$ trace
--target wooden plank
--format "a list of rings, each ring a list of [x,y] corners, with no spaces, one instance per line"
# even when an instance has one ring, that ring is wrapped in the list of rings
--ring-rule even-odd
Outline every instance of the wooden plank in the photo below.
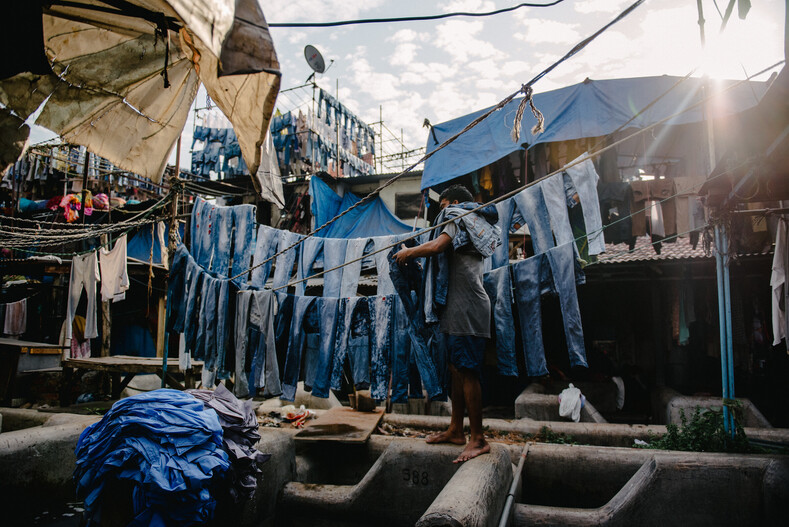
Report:
[[[158,304],[157,320],[156,343],[156,355],[158,358],[162,358],[164,354],[166,333],[165,334],[166,316],[166,298],[163,294],[159,299]]]
[[[68,349],[65,347],[48,347],[44,348],[40,347],[21,347],[21,353],[28,353],[34,355],[59,355],[62,353],[62,349]]]
[[[26,341],[8,338],[2,337],[4,338],[0,338],[0,346],[4,346],[18,348],[26,347],[29,348],[38,348],[61,349],[66,349],[67,347],[57,344],[38,342]]]
[[[299,432],[295,435],[295,439],[307,442],[325,441],[356,444],[366,442],[379,423],[384,413],[384,409],[377,409],[371,412],[360,412],[348,407],[334,407],[317,419],[310,422]]]
[[[140,373],[160,373],[162,369],[161,359],[154,357],[138,357],[117,355],[108,357],[98,357],[78,359],[70,358],[64,359],[63,365],[73,368],[113,372]],[[200,373],[203,366],[203,361],[195,361],[192,363],[195,373]]]

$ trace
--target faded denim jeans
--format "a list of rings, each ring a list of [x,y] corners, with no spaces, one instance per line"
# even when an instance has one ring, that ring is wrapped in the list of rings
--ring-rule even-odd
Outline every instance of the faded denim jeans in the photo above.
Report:
[[[300,280],[307,278],[312,275],[313,265],[324,248],[324,239],[316,237],[309,237],[301,244],[297,270],[297,279]],[[295,296],[304,296],[306,287],[306,280],[295,284]]]
[[[356,296],[363,260],[359,261],[346,265],[343,269],[341,288],[339,296],[345,298]],[[349,262],[361,258],[370,239],[364,238],[358,239],[349,239],[347,245],[345,257],[345,262]]]
[[[523,190],[512,198],[516,205],[519,213],[528,227],[532,242],[533,247],[535,254],[541,254],[554,247],[554,243],[550,227],[550,221],[548,209],[541,187],[538,185],[534,185]]]
[[[499,374],[506,376],[517,376],[518,372],[515,351],[515,334],[514,319],[512,310],[513,306],[512,283],[509,265],[491,271],[484,276],[484,286],[492,305],[498,368]]]
[[[234,216],[234,246],[233,263],[231,272],[231,276],[235,276],[244,273],[234,280],[238,285],[246,284],[248,276],[245,272],[250,268],[252,259],[256,246],[256,209],[255,205],[245,204],[232,207]]]
[[[368,297],[370,324],[372,334],[371,343],[371,395],[374,399],[383,400],[387,398],[390,369],[390,362],[392,342],[391,335],[392,331],[394,295]]]
[[[602,221],[597,190],[597,185],[599,177],[590,158],[582,163],[566,170],[574,185],[580,199],[589,247],[589,254],[594,255],[605,252],[605,246]],[[588,155],[584,153],[579,158]]]
[[[203,278],[208,275],[194,262],[188,272],[188,285],[185,318],[185,325],[184,329],[185,341],[185,349],[194,355],[198,330],[200,311],[200,307],[199,303],[201,296]]]
[[[169,274],[168,295],[167,299],[168,305],[168,311],[167,330],[173,332],[182,333],[184,329],[184,323],[186,295],[186,284],[188,264],[191,258],[185,246],[181,243],[175,253]]]
[[[272,288],[278,288],[284,286],[289,282],[293,272],[293,268],[301,249],[301,245],[299,245],[277,256]],[[277,248],[277,252],[284,251],[304,236],[288,231],[280,231],[279,240]]]
[[[279,241],[279,235],[280,231],[271,227],[264,225],[259,225],[258,230],[256,244],[253,260],[253,268],[250,283],[251,286],[262,289],[268,279],[273,264],[273,260],[261,265],[260,264],[267,260],[276,254]]]
[[[264,396],[271,397],[279,395],[281,391],[281,386],[275,341],[275,314],[277,307],[276,295],[272,291],[266,290],[264,291],[254,291],[251,296],[249,316],[249,325],[258,329],[263,338],[263,342],[254,350],[254,354],[251,371],[252,372],[250,386],[256,390],[264,388]]]
[[[502,243],[496,247],[494,253],[490,258],[492,269],[496,269],[509,264],[509,236],[512,225],[513,214],[515,210],[515,202],[510,198],[500,202],[495,205],[499,215],[498,225],[501,232],[501,239]]]
[[[370,346],[369,313],[366,297],[340,298],[337,331],[331,381],[332,389],[341,390],[342,372],[346,357],[349,361],[353,383],[359,389],[366,389],[370,384]]]
[[[558,294],[563,319],[571,366],[587,366],[582,328],[576,290],[575,259],[572,243],[554,248],[544,255],[537,255],[512,265],[515,281],[516,299],[518,306],[525,355],[527,376],[541,376],[548,373],[545,357],[542,333],[541,304],[541,294],[546,290]]]
[[[340,265],[345,262],[348,239],[326,238],[324,242],[324,269],[327,270]],[[332,271],[325,272],[323,276],[324,280],[323,297],[340,297],[345,267],[340,268]]]
[[[399,332],[400,337],[409,337],[411,342],[411,351],[426,391],[431,399],[443,395],[443,390],[436,367],[430,352],[430,332],[426,326],[420,308],[418,293],[421,286],[421,271],[416,261],[411,261],[402,266],[394,260],[394,255],[399,249],[393,248],[388,255],[391,276],[393,284],[396,289],[399,302],[401,309],[396,311],[396,317],[401,321],[395,324],[395,328],[403,327],[407,328],[405,332]],[[407,354],[396,350],[395,359],[399,357],[400,361],[393,361],[396,372],[408,375],[410,360]],[[398,332],[395,337],[398,344]],[[405,325],[403,318],[408,321]]]
[[[574,238],[569,218],[562,174],[556,174],[541,181],[539,184],[542,189],[549,214],[550,220],[557,245],[562,245],[573,242]]]
[[[320,343],[314,379],[312,395],[321,398],[328,398],[331,381],[335,350],[335,343],[337,330],[339,298],[319,298],[317,302],[320,316]]]
[[[306,342],[307,335],[303,327],[308,310],[312,307],[317,297],[309,297],[303,296],[294,298],[293,312],[290,327],[290,331],[287,354],[282,374],[282,392],[281,399],[291,401],[295,400],[295,396],[301,368],[302,355]]]

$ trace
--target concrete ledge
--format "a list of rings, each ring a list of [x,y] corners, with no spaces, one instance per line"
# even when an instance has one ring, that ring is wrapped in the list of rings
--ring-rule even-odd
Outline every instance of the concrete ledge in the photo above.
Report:
[[[463,463],[456,473],[433,502],[416,524],[417,527],[496,527],[512,481],[512,466],[508,450],[500,445],[492,445],[491,452]]]
[[[543,421],[572,422],[570,419],[559,416],[559,403],[557,395],[535,393],[527,388],[516,399],[514,405],[514,410],[516,419],[528,418],[537,421]],[[581,410],[580,418],[580,422],[607,423],[606,419],[599,413],[587,398],[585,403]]]
[[[682,410],[688,418],[695,412],[696,408],[721,410],[723,401],[720,397],[700,396],[687,396],[670,388],[664,387],[657,390],[653,397],[653,413],[656,419],[662,424],[681,424],[681,419],[680,415]],[[741,403],[744,421],[743,426],[750,428],[772,428],[771,424],[751,401],[746,398],[738,398],[737,401]]]
[[[282,524],[314,525],[321,524],[366,525],[413,525],[438,495],[460,466],[452,463],[463,447],[450,445],[426,445],[423,440],[372,436],[367,445],[311,445],[309,470],[299,469],[301,481],[292,482],[285,485],[279,505],[279,518]],[[385,445],[383,451],[365,472],[361,466],[354,466],[354,456],[373,456]],[[350,474],[341,474],[345,463]],[[360,478],[355,483],[350,476]],[[318,467],[322,462],[326,467]]]

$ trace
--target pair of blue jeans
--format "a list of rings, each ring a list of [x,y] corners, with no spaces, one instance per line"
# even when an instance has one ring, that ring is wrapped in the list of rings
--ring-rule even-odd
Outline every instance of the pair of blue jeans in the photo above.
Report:
[[[366,237],[365,238],[349,239],[347,244],[345,256],[345,262],[353,262],[347,265],[343,268],[340,293],[339,297],[346,298],[356,296],[363,262],[364,260],[354,261],[362,257],[369,241]]]
[[[517,376],[518,372],[515,351],[515,332],[514,319],[512,310],[513,306],[512,283],[509,265],[491,271],[484,275],[484,286],[492,304],[493,318],[495,329],[494,333],[497,353],[498,373],[505,376]]]
[[[311,383],[313,396],[328,399],[334,361],[335,345],[338,322],[339,298],[319,298],[317,302],[320,318],[320,340],[319,349],[313,382]]]
[[[493,254],[490,259],[493,270],[509,264],[509,236],[512,225],[512,221],[515,208],[515,203],[511,197],[500,202],[495,205],[498,212],[498,223],[501,233],[501,244],[497,246]]]
[[[389,261],[390,275],[401,305],[400,315],[408,320],[408,325],[403,324],[407,329],[405,334],[411,339],[411,350],[423,384],[428,395],[432,399],[443,395],[443,389],[436,366],[430,351],[431,332],[426,325],[420,308],[419,295],[422,282],[422,273],[418,262],[412,260],[400,266],[393,257],[399,251],[396,246],[387,255]],[[406,357],[405,364],[398,365],[398,370],[402,372],[408,372],[410,358]]]
[[[215,274],[221,277],[229,277],[230,255],[234,215],[234,207],[214,206],[213,216],[210,229],[211,231],[211,271]]]
[[[216,356],[217,302],[218,280],[205,273],[202,283],[197,321],[197,333],[193,356],[195,359],[205,361],[204,370],[211,371],[215,371],[216,365]]]
[[[279,231],[279,238],[277,248],[277,252],[283,252],[276,258],[276,262],[272,288],[278,288],[284,286],[289,282],[293,273],[293,269],[300,251],[301,245],[288,249],[299,240],[303,236],[297,233],[286,231]]]
[[[279,235],[280,231],[271,227],[264,225],[260,225],[257,232],[257,236],[252,265],[253,268],[249,284],[256,288],[262,289],[269,277],[273,262],[268,260],[276,253],[279,242]]]
[[[187,271],[187,281],[186,304],[184,319],[185,321],[184,326],[185,346],[186,350],[194,355],[198,330],[200,309],[199,300],[200,302],[203,279],[207,275],[196,262],[191,262]]]
[[[542,180],[539,184],[542,189],[545,201],[549,214],[551,224],[557,245],[562,245],[573,242],[574,238],[569,218],[565,187],[563,183],[563,174],[559,173]]]
[[[338,317],[338,324],[331,380],[332,389],[341,390],[342,370],[347,357],[349,363],[353,382],[357,389],[366,389],[370,384],[370,336],[369,313],[367,297],[340,298]]]
[[[548,291],[558,295],[561,308],[571,366],[587,366],[581,319],[576,290],[576,279],[575,272],[576,260],[572,243],[556,247],[544,254],[537,255],[512,265],[515,283],[515,288],[524,348],[527,376],[541,376],[548,373],[542,337],[541,294]]]
[[[392,343],[392,327],[394,296],[390,295],[368,297],[368,303],[370,319],[371,337],[371,395],[374,399],[383,400],[387,398],[390,369],[390,362]]]
[[[256,206],[248,204],[243,204],[232,207],[234,216],[234,246],[233,263],[231,273],[232,276],[240,275],[234,281],[240,286],[246,284],[248,277],[247,271],[251,266],[251,260],[255,251],[256,245]]]
[[[183,244],[180,244],[175,253],[173,259],[169,274],[168,293],[167,301],[168,303],[167,311],[168,315],[167,326],[167,331],[182,333],[184,329],[184,322],[186,302],[186,281],[188,264],[191,257]]]
[[[590,255],[594,255],[605,252],[605,246],[602,221],[597,190],[597,184],[600,179],[590,158],[583,162],[566,170],[574,185],[578,194],[582,208],[583,215]],[[589,155],[585,153],[581,157]]]
[[[554,247],[553,237],[551,231],[550,217],[542,189],[539,185],[534,185],[525,189],[512,197],[518,212],[515,216],[517,223],[525,223],[528,227],[531,238],[534,251],[535,254],[541,254]],[[523,221],[518,221],[521,217]]]
[[[328,270],[343,264],[345,262],[347,247],[349,240],[345,239],[327,238],[324,241],[324,269]],[[345,267],[325,272],[323,276],[324,280],[323,297],[340,297]]]
[[[302,280],[312,275],[313,266],[319,255],[324,249],[324,238],[310,237],[303,241],[300,247],[300,251],[297,270],[297,279]],[[295,284],[295,296],[304,296],[307,284],[306,280]]]
[[[276,295],[270,290],[252,292],[249,310],[249,327],[257,330],[262,340],[257,347],[251,348],[254,352],[251,363],[249,387],[256,393],[260,388],[264,390],[263,395],[267,397],[278,396],[281,392],[281,384],[278,365],[275,338],[275,327]]]
[[[308,312],[318,298],[303,296],[294,298],[293,306],[286,357],[282,374],[282,392],[281,399],[291,401],[295,400],[295,396],[299,378],[301,372],[302,356],[303,351],[306,344],[306,333],[303,327]]]
[[[198,265],[205,269],[209,268],[211,261],[211,233],[214,209],[212,205],[201,198],[196,198],[192,212],[190,237],[191,235],[191,251],[194,258]]]

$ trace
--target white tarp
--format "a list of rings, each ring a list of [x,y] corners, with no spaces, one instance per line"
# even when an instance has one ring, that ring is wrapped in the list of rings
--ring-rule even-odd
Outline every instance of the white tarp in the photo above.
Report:
[[[22,73],[0,81],[0,102],[25,119],[45,103],[36,123],[52,130],[69,142],[82,145],[120,167],[159,182],[171,150],[182,130],[201,80],[208,93],[233,124],[249,173],[256,174],[260,161],[260,154],[279,87],[279,67],[263,14],[256,0],[132,0],[128,2],[143,10],[118,13],[93,10],[91,6],[107,9],[107,4],[93,0],[80,0],[85,7],[50,5],[43,16],[45,49],[55,74],[47,75]],[[165,55],[169,44],[166,72],[170,87],[164,88]],[[169,27],[166,39],[156,33],[157,27]],[[219,56],[223,59],[220,73]]]

